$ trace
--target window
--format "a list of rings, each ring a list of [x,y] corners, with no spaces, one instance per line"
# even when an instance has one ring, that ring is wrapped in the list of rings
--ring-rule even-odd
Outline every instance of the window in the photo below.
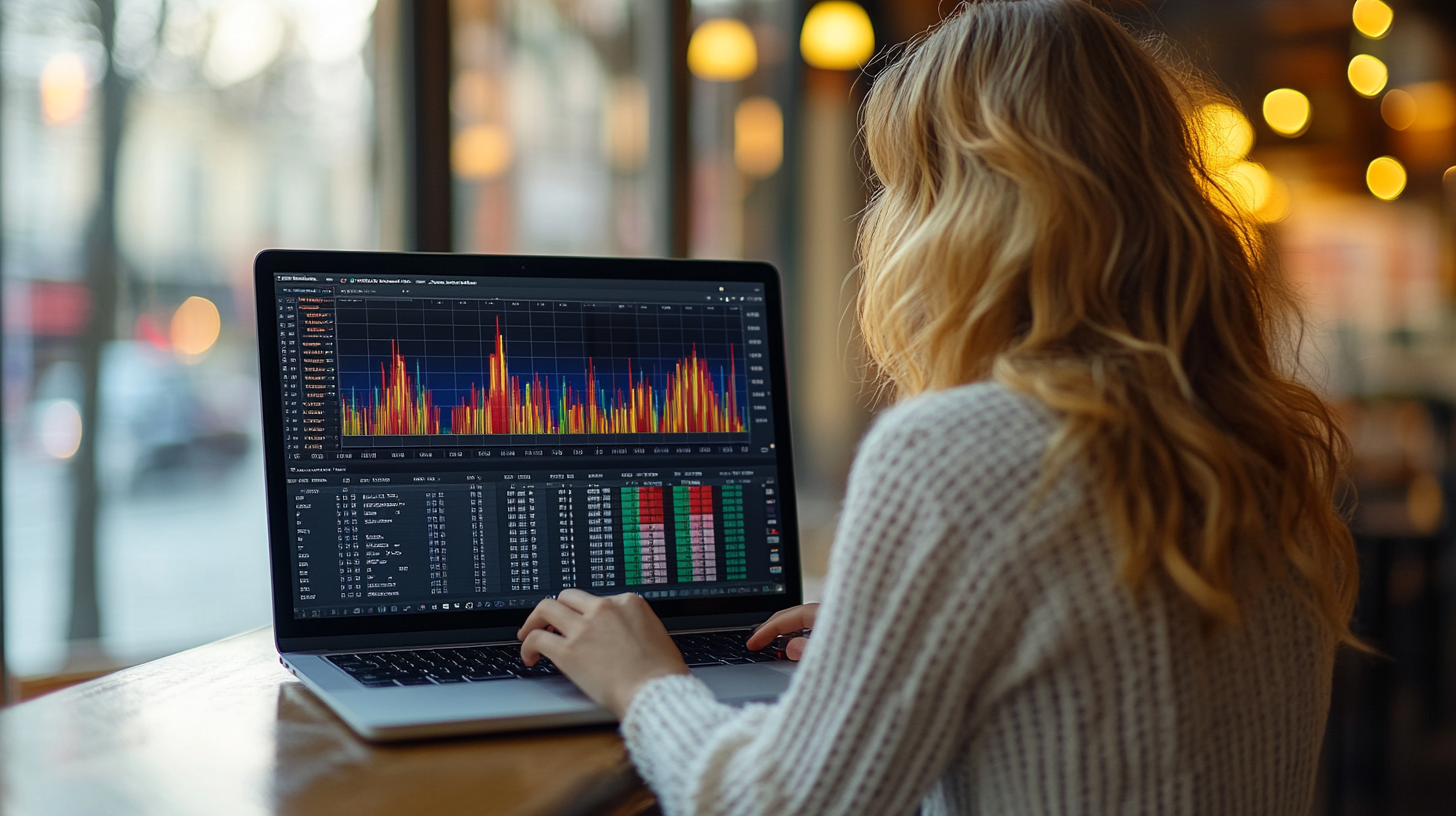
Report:
[[[453,133],[451,163],[455,186],[455,248],[460,251],[662,255],[668,253],[668,186],[665,161],[668,57],[667,3],[626,0],[581,0],[564,3],[456,0],[451,4],[454,69],[450,101]]]
[[[97,664],[136,661],[266,623],[270,615],[250,277],[252,255],[265,246],[369,248],[377,243],[372,79],[372,0],[298,0],[67,2],[8,0],[3,3],[5,379],[6,622],[10,670],[22,675]]]

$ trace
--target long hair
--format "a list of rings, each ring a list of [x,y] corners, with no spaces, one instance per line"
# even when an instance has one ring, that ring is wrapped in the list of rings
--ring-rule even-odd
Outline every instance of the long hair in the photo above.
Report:
[[[1273,266],[1259,230],[1235,210],[1204,145],[1196,118],[1209,88],[1135,39],[1107,14],[1081,0],[986,0],[970,2],[881,73],[863,111],[867,151],[877,185],[860,231],[860,328],[873,361],[902,397],[989,378],[1054,409],[1062,422],[1046,453],[1052,474],[1074,461],[1083,463],[1100,492],[1120,554],[1119,579],[1134,591],[1160,573],[1214,621],[1235,625],[1241,620],[1235,566],[1246,554],[1304,598],[1332,637],[1359,645],[1348,628],[1358,581],[1353,540],[1335,503],[1349,446],[1324,401],[1290,372],[1301,325],[1295,296]]]

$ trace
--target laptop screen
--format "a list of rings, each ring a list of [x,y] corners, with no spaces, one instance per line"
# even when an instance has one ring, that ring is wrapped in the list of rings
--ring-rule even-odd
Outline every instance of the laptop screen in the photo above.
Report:
[[[632,590],[651,600],[776,595],[785,593],[779,477],[764,284],[740,281],[617,280],[449,275],[338,275],[274,271],[273,284],[294,620],[526,608],[571,586],[604,595]]]

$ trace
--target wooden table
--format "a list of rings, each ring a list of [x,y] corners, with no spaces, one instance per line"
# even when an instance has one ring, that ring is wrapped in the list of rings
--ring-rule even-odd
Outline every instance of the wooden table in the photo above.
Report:
[[[246,815],[265,814],[441,816],[494,814],[572,816],[603,813],[624,816],[652,810],[652,800],[632,770],[617,732],[605,728],[375,746],[358,738],[278,663],[270,629],[262,629],[193,649],[14,706],[0,714],[0,811],[8,816],[88,814],[166,816],[170,814]]]

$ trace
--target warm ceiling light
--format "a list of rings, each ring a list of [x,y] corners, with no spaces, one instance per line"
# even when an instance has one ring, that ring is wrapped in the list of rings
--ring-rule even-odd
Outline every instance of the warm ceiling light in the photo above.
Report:
[[[688,66],[692,73],[702,79],[717,81],[737,81],[747,78],[756,70],[758,60],[757,49],[753,34],[744,22],[729,18],[718,18],[705,21],[693,33],[688,46],[687,58]]]
[[[40,80],[41,108],[44,121],[50,125],[66,124],[78,118],[85,109],[87,97],[87,86],[85,69],[79,56],[72,53],[62,53],[51,58],[43,69]]]
[[[1358,31],[1367,37],[1377,39],[1384,37],[1388,32],[1393,21],[1393,11],[1390,6],[1380,0],[1357,0],[1353,8],[1353,22]]]
[[[781,167],[783,156],[783,117],[779,105],[770,98],[758,96],[743,100],[736,109],[734,120],[734,155],[736,167],[746,175],[759,178],[770,176]]]
[[[1384,121],[1392,128],[1396,130],[1405,130],[1415,123],[1418,113],[1417,102],[1411,93],[1401,89],[1393,89],[1385,94],[1381,103],[1381,114]]]
[[[510,166],[513,156],[512,144],[509,133],[502,126],[491,124],[481,124],[464,128],[454,136],[451,148],[451,162],[454,173],[461,178],[471,180],[482,180],[499,176]]]
[[[851,70],[862,66],[874,54],[875,36],[871,22],[865,10],[857,3],[828,0],[814,5],[806,15],[801,32],[800,45],[801,53],[806,63],[815,68],[831,70]]]
[[[1398,198],[1405,188],[1407,181],[1407,172],[1401,163],[1393,157],[1387,156],[1373,160],[1368,167],[1366,176],[1367,186],[1377,198],[1388,201]]]
[[[1263,114],[1266,121],[1275,132],[1286,137],[1296,137],[1303,134],[1308,128],[1311,116],[1310,101],[1306,95],[1294,89],[1282,88],[1270,92],[1265,98],[1263,104]]]
[[[1196,122],[1205,155],[1205,160],[1214,171],[1226,169],[1236,164],[1249,154],[1254,142],[1254,131],[1246,117],[1234,107],[1221,103],[1213,103],[1201,107],[1196,114]]]
[[[1388,69],[1382,61],[1370,55],[1361,54],[1354,57],[1349,64],[1347,74],[1351,86],[1360,94],[1367,97],[1373,97],[1379,94],[1385,87],[1388,80]]]
[[[212,347],[220,334],[221,323],[218,309],[209,299],[194,296],[188,298],[174,313],[170,327],[171,344],[175,352],[186,362],[195,362],[196,358]]]

